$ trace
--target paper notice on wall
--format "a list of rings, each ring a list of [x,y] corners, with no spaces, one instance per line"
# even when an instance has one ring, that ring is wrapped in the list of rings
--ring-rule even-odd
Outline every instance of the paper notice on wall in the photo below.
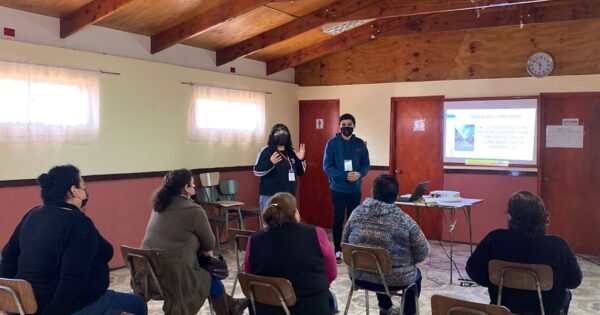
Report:
[[[551,125],[547,125],[546,128],[546,147],[563,148],[583,148],[584,126],[569,126]]]
[[[413,120],[413,131],[425,131],[425,120],[423,119],[417,119]]]

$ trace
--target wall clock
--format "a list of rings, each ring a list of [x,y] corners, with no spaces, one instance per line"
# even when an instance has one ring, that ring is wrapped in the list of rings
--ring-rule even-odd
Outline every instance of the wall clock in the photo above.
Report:
[[[544,77],[548,75],[552,72],[554,67],[554,63],[553,59],[551,55],[545,52],[537,52],[530,56],[527,63],[526,67],[529,74],[534,77]]]

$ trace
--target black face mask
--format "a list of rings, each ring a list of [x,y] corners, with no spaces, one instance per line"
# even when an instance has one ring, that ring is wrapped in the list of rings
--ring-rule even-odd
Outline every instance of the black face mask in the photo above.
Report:
[[[86,188],[85,190],[84,188],[84,190],[86,193],[86,198],[82,200],[81,204],[81,208],[85,207],[86,203],[87,204],[89,200],[89,195]]]
[[[289,136],[286,134],[282,134],[274,136],[274,141],[276,145],[280,146],[284,146],[288,144],[289,140]]]
[[[355,127],[341,127],[341,132],[344,136],[348,137],[352,135],[354,128]]]

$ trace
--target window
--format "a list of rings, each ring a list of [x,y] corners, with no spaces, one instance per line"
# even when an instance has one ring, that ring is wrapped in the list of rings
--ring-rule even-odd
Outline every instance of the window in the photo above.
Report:
[[[265,93],[201,86],[194,86],[194,95],[189,117],[189,135],[191,140],[205,140],[225,142],[246,141],[263,141],[264,133],[265,109]]]
[[[99,134],[99,73],[96,72],[0,61],[0,143],[62,142],[91,142],[97,139]]]

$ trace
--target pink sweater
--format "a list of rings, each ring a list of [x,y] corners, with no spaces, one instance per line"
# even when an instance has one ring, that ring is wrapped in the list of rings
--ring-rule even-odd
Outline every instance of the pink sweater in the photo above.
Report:
[[[326,276],[331,284],[337,276],[337,266],[333,247],[329,241],[325,230],[320,227],[315,227],[319,243],[323,257],[324,261],[324,267]],[[251,248],[251,244],[250,239],[247,243],[247,247],[245,252],[244,261],[244,272],[251,274],[253,273],[249,260]]]

